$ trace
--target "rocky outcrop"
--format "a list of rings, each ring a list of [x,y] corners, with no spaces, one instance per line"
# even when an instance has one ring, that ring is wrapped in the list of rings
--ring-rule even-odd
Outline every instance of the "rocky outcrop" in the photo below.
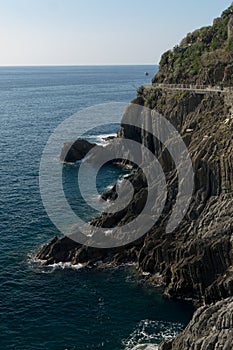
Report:
[[[115,137],[106,139],[108,142],[105,147],[90,142],[84,139],[78,139],[72,142],[66,142],[63,146],[60,157],[60,161],[67,163],[74,163],[85,159],[85,161],[89,163],[96,164],[97,162],[101,162],[105,163],[104,159],[108,158],[111,153],[111,142]]]
[[[94,148],[96,145],[87,141],[88,140],[81,139],[77,139],[77,140],[73,142],[69,142],[65,143],[62,149],[60,157],[60,160],[64,162],[71,163],[82,160],[92,148]]]
[[[188,326],[183,333],[178,336],[175,340],[169,343],[165,343],[160,346],[159,350],[224,350],[231,350],[233,347],[233,298],[228,298],[214,304],[203,306],[197,310]]]
[[[60,239],[56,237],[49,244],[42,247],[40,251],[37,255],[37,259],[41,260],[43,263],[43,265],[48,265],[55,264],[61,262],[70,262],[74,265],[79,263],[90,267],[94,266],[99,261],[105,260],[110,256],[111,258],[115,252],[116,255],[116,250],[97,249],[89,247],[85,247],[85,246],[78,243],[68,237],[64,237]]]

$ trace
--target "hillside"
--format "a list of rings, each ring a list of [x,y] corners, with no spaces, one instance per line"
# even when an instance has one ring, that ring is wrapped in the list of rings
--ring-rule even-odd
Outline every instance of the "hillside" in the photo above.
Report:
[[[233,5],[223,12],[220,18],[215,19],[212,26],[204,27],[188,34],[181,42],[180,45],[175,46],[173,49],[168,51],[163,54],[160,63],[160,68],[153,80],[154,83],[179,83],[215,85],[222,83],[225,86],[233,86]]]

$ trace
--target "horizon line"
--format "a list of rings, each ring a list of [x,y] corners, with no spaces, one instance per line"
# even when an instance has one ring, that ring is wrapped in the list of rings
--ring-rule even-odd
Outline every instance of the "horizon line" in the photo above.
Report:
[[[100,66],[104,67],[113,66],[157,66],[160,64],[150,63],[128,63],[124,64],[24,64],[0,65],[0,69],[2,67],[87,67]]]

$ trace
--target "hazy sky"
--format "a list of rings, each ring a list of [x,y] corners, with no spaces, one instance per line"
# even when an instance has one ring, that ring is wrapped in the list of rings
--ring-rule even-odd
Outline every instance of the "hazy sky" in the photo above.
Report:
[[[142,0],[0,0],[0,65],[51,65],[116,64],[153,64],[158,63],[162,52],[174,46],[189,32],[201,26],[212,24],[212,19],[220,15],[222,11],[231,4],[231,0]]]

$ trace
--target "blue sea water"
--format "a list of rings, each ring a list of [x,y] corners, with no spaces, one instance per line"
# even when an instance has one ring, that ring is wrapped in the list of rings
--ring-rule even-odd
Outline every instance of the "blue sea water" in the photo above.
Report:
[[[60,233],[50,221],[43,207],[39,189],[39,164],[44,147],[53,130],[66,118],[86,107],[107,102],[128,102],[135,97],[136,88],[148,81],[143,72],[148,71],[151,78],[157,68],[153,66],[119,66],[103,67],[0,67],[0,230],[1,234],[0,259],[0,349],[33,350],[74,350],[97,349],[112,350],[131,349],[138,343],[158,343],[164,336],[168,338],[184,327],[189,320],[193,311],[190,305],[164,300],[159,289],[145,285],[132,267],[99,271],[59,267],[40,268],[30,258],[41,246]],[[120,170],[109,166],[100,173],[100,189],[104,188],[115,181],[120,175]],[[64,175],[67,181],[67,193],[71,195],[70,202],[77,206],[77,195],[73,194],[72,180],[75,173],[75,167],[66,166]],[[97,132],[107,134],[117,131],[110,128]],[[93,215],[82,208],[87,217]],[[111,115],[107,122],[111,123]]]

